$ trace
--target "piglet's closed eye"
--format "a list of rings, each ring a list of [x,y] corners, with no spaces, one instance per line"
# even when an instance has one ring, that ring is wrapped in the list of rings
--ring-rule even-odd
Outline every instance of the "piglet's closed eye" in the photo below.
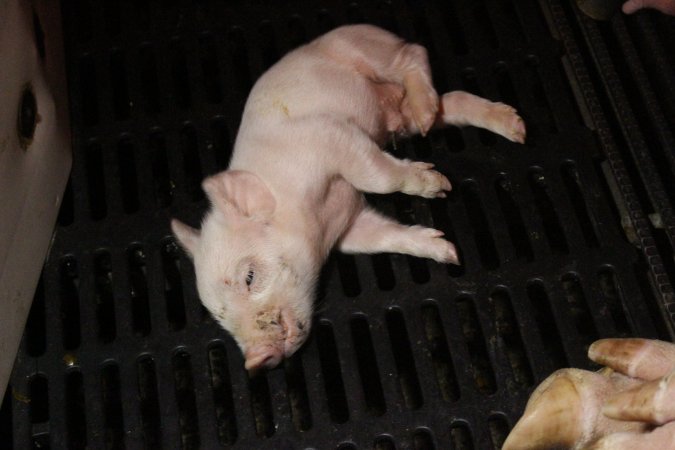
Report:
[[[264,182],[256,175],[248,171],[234,170],[228,170],[209,177],[203,181],[202,186],[215,209],[232,219],[237,218],[250,218],[256,220],[265,220],[272,216],[276,208],[276,200]]]

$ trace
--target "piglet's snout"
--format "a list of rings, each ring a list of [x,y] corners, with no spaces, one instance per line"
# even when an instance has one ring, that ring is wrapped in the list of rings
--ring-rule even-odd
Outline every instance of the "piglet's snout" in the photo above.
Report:
[[[308,322],[298,321],[293,313],[286,309],[278,311],[260,312],[256,314],[255,327],[258,337],[248,347],[245,352],[245,366],[248,371],[255,371],[261,369],[270,369],[276,367],[283,359],[289,357],[305,342],[309,329]]]
[[[245,356],[245,368],[249,371],[254,371],[262,369],[270,369],[275,367],[280,363],[284,356],[283,346],[276,346],[266,345],[262,345],[254,346],[246,351]]]

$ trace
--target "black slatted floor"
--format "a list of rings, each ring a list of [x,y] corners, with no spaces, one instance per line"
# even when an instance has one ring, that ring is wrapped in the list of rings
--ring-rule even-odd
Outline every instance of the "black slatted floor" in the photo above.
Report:
[[[599,25],[580,16],[571,3],[561,0],[504,0],[321,2],[129,1],[77,0],[63,4],[73,133],[74,165],[50,255],[44,270],[0,417],[1,442],[12,448],[263,448],[498,449],[537,383],[560,366],[588,367],[585,349],[596,338],[614,336],[671,337],[675,316],[673,252],[675,72],[673,19],[648,13]],[[428,47],[437,90],[462,89],[516,106],[528,125],[528,143],[523,147],[477,129],[449,129],[398,142],[394,154],[434,162],[456,187],[447,199],[430,201],[401,195],[371,197],[378,208],[406,222],[434,225],[459,244],[464,265],[460,269],[399,255],[333,256],[324,272],[314,331],[303,349],[280,368],[250,379],[234,342],[211,320],[197,298],[192,267],[170,237],[168,223],[174,215],[196,226],[206,206],[200,179],[226,167],[246,96],[255,79],[286,51],[340,24],[372,22]]]

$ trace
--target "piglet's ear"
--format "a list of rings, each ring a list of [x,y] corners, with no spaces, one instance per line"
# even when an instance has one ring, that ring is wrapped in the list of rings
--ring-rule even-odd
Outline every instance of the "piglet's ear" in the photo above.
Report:
[[[204,180],[202,186],[214,207],[229,216],[250,218],[260,220],[265,220],[273,214],[276,207],[276,202],[272,194],[262,180],[254,174],[247,171],[231,170],[216,174]]]
[[[171,227],[174,234],[178,240],[182,248],[188,253],[190,257],[193,257],[197,245],[200,238],[200,231],[193,228],[183,223],[176,219],[171,220]]]

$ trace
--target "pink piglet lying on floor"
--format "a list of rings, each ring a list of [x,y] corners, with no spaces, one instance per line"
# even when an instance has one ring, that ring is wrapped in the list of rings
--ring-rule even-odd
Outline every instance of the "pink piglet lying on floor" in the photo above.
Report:
[[[434,124],[472,125],[485,128],[521,144],[525,138],[525,125],[514,109],[458,90],[439,97],[433,87],[425,49],[371,25],[357,25],[338,28],[287,54],[258,80],[248,98],[229,168],[202,182],[212,206],[198,231],[174,219],[171,228],[184,249],[193,257],[200,298],[219,323],[233,335],[244,355],[246,369],[271,368],[294,353],[306,339],[310,329],[315,287],[321,266],[333,248],[352,253],[394,252],[429,258],[444,263],[459,263],[455,247],[443,238],[443,232],[419,226],[403,226],[368,207],[362,193],[404,193],[428,198],[441,197],[452,188],[445,176],[433,169],[431,164],[397,159],[380,149],[391,135],[425,134]]]

